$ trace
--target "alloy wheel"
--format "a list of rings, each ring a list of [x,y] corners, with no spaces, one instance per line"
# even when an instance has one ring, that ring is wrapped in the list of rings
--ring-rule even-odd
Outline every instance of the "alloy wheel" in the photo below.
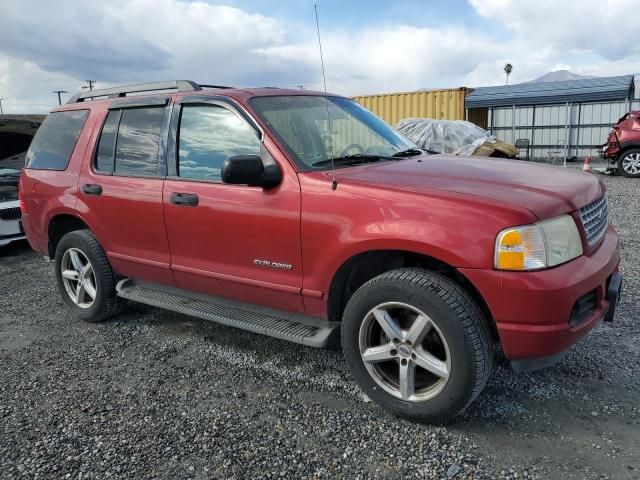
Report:
[[[423,312],[412,306],[397,302],[389,302],[378,305],[367,314],[359,329],[359,344],[361,357],[368,372],[379,387],[396,398],[413,402],[428,400],[438,395],[446,386],[451,370],[451,359],[448,345],[444,336],[433,320]]]
[[[97,284],[94,270],[87,256],[80,250],[76,248],[69,248],[64,254],[60,265],[63,284],[67,293],[75,305],[81,308],[90,308],[94,303],[97,296]]]
[[[634,175],[638,175],[640,172],[640,153],[629,153],[623,158],[622,162],[622,166],[623,170],[629,174]]]

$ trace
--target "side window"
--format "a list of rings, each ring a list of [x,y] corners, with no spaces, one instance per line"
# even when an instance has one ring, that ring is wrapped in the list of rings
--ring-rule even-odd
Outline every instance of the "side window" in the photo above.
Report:
[[[56,112],[49,114],[37,132],[28,151],[26,158],[26,168],[53,170],[66,170],[79,135],[88,115],[89,110],[74,110],[70,111]]]
[[[152,108],[133,108],[123,109],[117,136],[115,156],[115,174],[158,175],[158,152],[163,115],[165,111],[165,107],[154,107]]]
[[[185,178],[221,181],[221,168],[225,159],[231,156],[245,154],[260,155],[260,140],[255,130],[245,121],[229,110],[219,106],[211,105],[185,105],[182,110],[180,124],[178,146],[178,176]]]
[[[95,163],[95,170],[102,172],[113,172],[115,147],[116,132],[120,118],[121,110],[111,110],[108,114],[101,133]]]
[[[111,110],[108,114],[102,129],[95,160],[94,167],[97,171],[119,175],[158,175],[158,152],[163,118],[165,111],[165,107],[144,107],[118,110]]]

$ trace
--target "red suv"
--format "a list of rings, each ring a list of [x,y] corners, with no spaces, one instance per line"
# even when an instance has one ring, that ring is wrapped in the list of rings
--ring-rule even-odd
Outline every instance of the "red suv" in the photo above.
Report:
[[[541,368],[557,361],[574,342],[603,320],[612,321],[621,286],[618,237],[607,219],[608,202],[604,184],[591,174],[509,160],[427,154],[366,109],[348,98],[299,90],[226,88],[176,81],[80,93],[48,116],[30,147],[20,189],[24,226],[30,245],[53,260],[59,289],[70,309],[86,321],[101,321],[119,312],[127,299],[315,347],[325,347],[339,331],[346,362],[365,394],[395,414],[423,421],[443,421],[462,411],[480,393],[488,379],[497,345],[518,370]]]
[[[613,128],[602,148],[602,156],[610,161],[610,163],[617,168],[618,173],[628,177],[640,177],[640,111],[632,111],[623,116]]]

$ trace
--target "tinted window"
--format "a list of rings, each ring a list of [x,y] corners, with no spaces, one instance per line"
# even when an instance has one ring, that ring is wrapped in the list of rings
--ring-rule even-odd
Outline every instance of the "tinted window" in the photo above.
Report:
[[[67,166],[79,135],[88,115],[88,110],[73,110],[75,111],[57,112],[49,114],[35,135],[26,157],[27,168],[58,170],[65,170]]]
[[[109,172],[113,172],[114,153],[116,132],[120,118],[120,110],[112,110],[109,113],[104,124],[101,134],[97,153],[95,166],[97,171]]]
[[[245,154],[260,155],[260,141],[255,130],[245,121],[232,112],[224,108],[211,105],[202,106],[196,105],[188,105],[183,107],[180,124],[178,154],[178,176],[186,178],[203,179],[221,181],[221,167],[225,159],[231,156]]]
[[[158,150],[160,142],[160,136],[162,121],[165,109],[156,107],[152,108],[133,108],[123,110],[117,137],[116,147],[115,168],[115,174],[155,175],[158,173]]]

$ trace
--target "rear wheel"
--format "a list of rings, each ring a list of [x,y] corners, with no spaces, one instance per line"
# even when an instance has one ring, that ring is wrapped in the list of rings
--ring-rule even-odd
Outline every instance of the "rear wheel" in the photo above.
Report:
[[[345,357],[355,379],[367,395],[392,413],[418,421],[443,422],[457,415],[471,403],[484,387],[491,370],[491,345],[489,331],[478,307],[464,290],[450,279],[429,271],[417,269],[400,269],[383,274],[373,279],[360,288],[349,301],[343,318],[342,341]]]
[[[619,173],[627,177],[634,178],[640,177],[640,149],[632,149],[622,152],[618,158],[618,173]]]
[[[116,296],[115,286],[116,278],[102,248],[92,233],[86,230],[69,232],[60,241],[56,249],[55,262],[55,273],[60,292],[67,306],[77,315],[85,320],[92,322],[98,322],[106,319],[118,313],[124,301]]]

